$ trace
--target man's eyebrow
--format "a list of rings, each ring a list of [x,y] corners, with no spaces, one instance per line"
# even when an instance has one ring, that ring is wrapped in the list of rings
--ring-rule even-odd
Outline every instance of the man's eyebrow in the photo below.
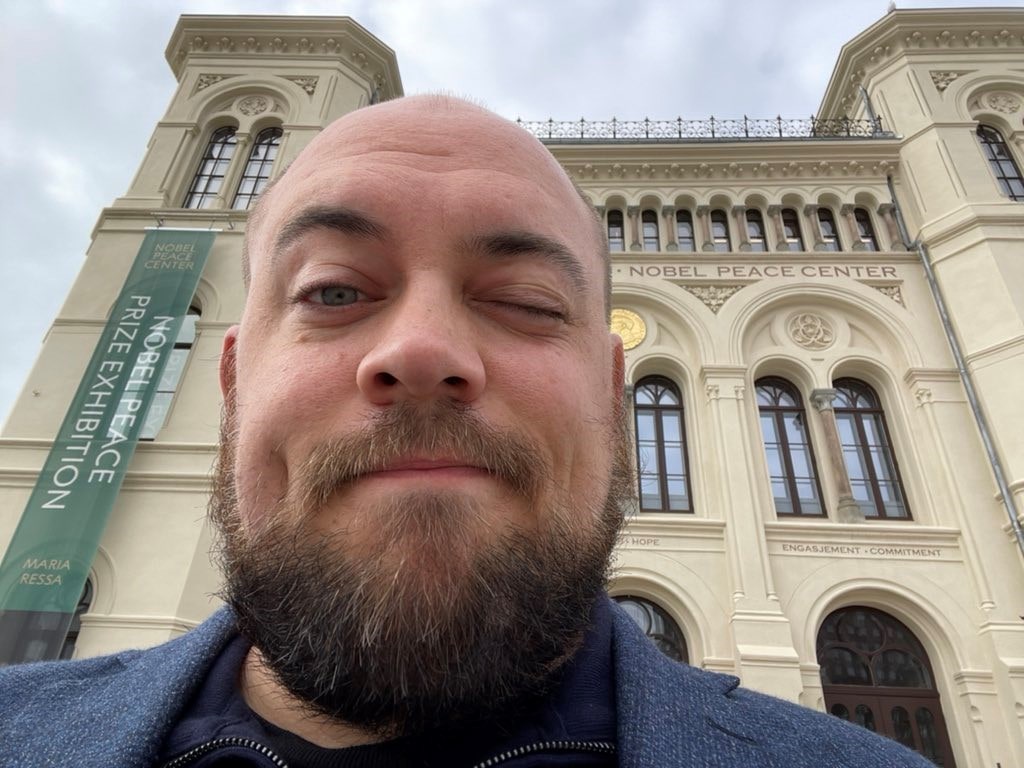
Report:
[[[279,255],[298,240],[311,231],[319,229],[331,229],[345,234],[363,238],[382,239],[388,234],[387,228],[366,215],[349,208],[341,206],[314,206],[303,210],[284,225],[275,239],[273,253]]]
[[[555,239],[531,232],[513,230],[478,236],[471,239],[469,244],[472,251],[499,258],[526,255],[538,255],[551,262],[568,277],[578,292],[585,292],[588,286],[586,273],[578,257],[567,247]]]

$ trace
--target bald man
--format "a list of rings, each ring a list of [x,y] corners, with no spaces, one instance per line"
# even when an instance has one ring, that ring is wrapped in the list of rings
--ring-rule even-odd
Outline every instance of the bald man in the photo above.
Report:
[[[897,744],[846,723],[741,689],[734,678],[697,671],[664,658],[603,592],[611,553],[632,488],[628,434],[623,426],[623,353],[620,339],[608,331],[610,276],[608,249],[598,221],[550,152],[515,125],[471,104],[444,97],[415,97],[359,110],[325,128],[260,200],[249,220],[243,268],[248,297],[241,321],[225,335],[220,377],[225,406],[211,515],[220,533],[226,607],[194,632],[159,648],[82,662],[30,666],[0,671],[0,765],[149,766],[615,766],[929,766]]]

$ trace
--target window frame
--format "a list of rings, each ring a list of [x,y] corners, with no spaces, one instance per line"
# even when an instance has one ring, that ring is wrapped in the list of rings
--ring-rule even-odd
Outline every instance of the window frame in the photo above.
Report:
[[[682,627],[661,605],[647,598],[632,594],[618,594],[611,597],[617,604],[632,603],[642,610],[647,619],[647,626],[641,625],[627,608],[622,608],[659,650],[666,656],[682,663],[689,663],[689,647]],[[653,631],[658,627],[660,621],[665,632],[658,633]],[[664,646],[668,646],[673,649],[674,653],[667,652]]]
[[[1024,178],[1010,148],[999,129],[992,125],[984,123],[979,123],[976,128],[975,135],[1002,194],[1013,201],[1024,201]],[[1020,188],[1020,192],[1014,192],[1010,182]],[[1008,164],[1012,175],[1007,175],[1006,170]],[[1001,151],[1002,157],[998,156]]]
[[[636,445],[638,508],[641,512],[648,513],[692,514],[694,510],[694,496],[692,484],[692,475],[689,468],[688,435],[686,427],[685,410],[680,389],[672,380],[664,376],[656,375],[643,377],[634,387],[633,399]],[[685,498],[686,506],[679,509],[673,509],[669,491],[669,482],[666,457],[666,443],[664,433],[664,413],[672,413],[678,416],[682,470],[681,478],[686,492]],[[654,424],[654,449],[657,455],[658,468],[656,474],[660,507],[645,507],[643,488],[645,472],[641,460],[640,418],[642,413],[652,413]],[[639,392],[647,387],[657,387],[668,391],[676,398],[677,404],[662,404],[658,402],[661,396],[652,397],[653,403],[639,403],[637,399]]]
[[[164,389],[159,388],[168,372],[166,368],[156,384],[157,388],[153,393],[153,399],[139,432],[138,441],[143,442],[151,442],[155,441],[165,426],[169,417],[172,404],[178,392],[194,348],[197,337],[197,330],[196,325],[201,319],[202,315],[201,310],[196,304],[192,304],[187,311],[184,319],[170,351],[171,356],[176,351],[183,350],[187,351],[171,387]],[[155,420],[153,409],[161,395],[168,395],[162,418]],[[183,334],[191,322],[191,332],[187,340],[183,340]],[[189,320],[190,316],[197,318],[194,322]]]
[[[747,238],[750,245],[751,252],[768,252],[767,232],[763,215],[759,209],[755,208],[747,208],[744,215],[747,232]]]
[[[874,514],[870,514],[854,495],[855,501],[868,519],[913,521],[912,515],[895,450],[881,401],[873,388],[865,382],[851,377],[845,377],[832,382],[838,396],[840,390],[854,392],[853,406],[840,405],[837,398],[832,410],[837,423],[837,430],[842,416],[851,416],[857,441],[852,447],[856,449],[861,464],[865,469],[866,477],[857,479],[866,481]],[[877,422],[880,426],[879,435],[884,442],[874,448],[884,449],[884,457],[892,468],[891,483],[899,495],[899,502],[904,515],[888,514],[869,444],[863,419],[870,416],[877,417]],[[842,442],[842,431],[839,430],[840,446],[852,489],[855,479],[845,450],[848,446]],[[856,402],[870,399],[874,405],[860,407]]]
[[[233,210],[248,210],[270,180],[283,135],[283,129],[277,125],[262,129],[253,144],[239,180],[231,206]],[[243,187],[251,179],[253,183],[252,190],[243,192]],[[262,157],[256,156],[265,149]],[[245,205],[239,205],[244,199]]]
[[[714,252],[732,252],[731,236],[729,230],[728,214],[722,209],[714,209],[709,212],[710,238]],[[716,234],[716,226],[720,227],[721,234]]]
[[[827,517],[827,513],[810,432],[810,426],[799,390],[790,382],[783,378],[775,376],[766,376],[758,379],[755,383],[755,397],[758,407],[759,424],[763,416],[767,414],[771,416],[782,463],[783,479],[788,495],[788,501],[792,508],[789,512],[779,510],[772,485],[773,502],[777,516],[808,518],[808,517]],[[789,438],[785,420],[786,414],[793,414],[802,419],[806,439],[805,443],[811,475],[808,479],[812,480],[816,491],[819,510],[815,512],[804,512],[802,507],[793,460],[793,450]],[[761,401],[761,388],[773,387],[786,393],[795,401],[797,405],[763,405]],[[767,456],[768,442],[762,425],[762,442]],[[771,467],[769,462],[768,467],[770,485],[775,476],[771,475]]]
[[[861,249],[877,253],[880,249],[876,232],[870,213],[866,207],[854,207],[853,215],[859,241],[864,247]]]
[[[625,245],[625,218],[622,210],[617,208],[608,210],[606,217],[606,231],[610,252],[623,252],[626,250]],[[613,228],[618,230],[620,234],[618,238],[612,238]],[[613,222],[613,218],[617,218],[617,223]]]
[[[226,125],[215,129],[211,133],[183,201],[181,207],[185,209],[200,210],[214,207],[205,203],[215,201],[222,191],[223,185],[237,149],[237,127],[230,125]],[[209,187],[216,182],[213,190]]]
[[[798,212],[793,208],[783,208],[780,212],[780,216],[783,232],[783,238],[786,244],[786,250],[793,252],[806,250]]]
[[[687,209],[677,209],[675,217],[676,225],[676,238],[678,250],[682,252],[697,252],[696,232],[692,213]],[[689,228],[689,235],[685,237],[680,234],[680,227],[681,223]]]
[[[660,230],[657,212],[651,209],[644,209],[641,213],[640,219],[642,240],[642,250],[646,252],[656,252],[661,250],[660,235]]]
[[[842,244],[836,218],[831,208],[824,206],[817,207],[817,222],[819,231],[824,247],[824,251],[833,252],[843,252]],[[825,228],[827,219],[827,225],[833,230],[831,235],[827,234]]]

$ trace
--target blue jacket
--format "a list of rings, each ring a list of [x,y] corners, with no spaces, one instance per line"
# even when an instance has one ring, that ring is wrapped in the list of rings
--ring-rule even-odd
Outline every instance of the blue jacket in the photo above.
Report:
[[[830,716],[741,688],[734,677],[702,671],[668,659],[649,642],[626,614],[616,607],[612,612],[619,765],[625,768],[705,767],[826,768],[934,768],[930,762],[890,740]],[[142,768],[153,765],[163,741],[214,659],[236,631],[231,613],[222,609],[194,631],[156,648],[86,660],[13,666],[0,669],[0,768],[40,768],[47,766],[86,768]]]

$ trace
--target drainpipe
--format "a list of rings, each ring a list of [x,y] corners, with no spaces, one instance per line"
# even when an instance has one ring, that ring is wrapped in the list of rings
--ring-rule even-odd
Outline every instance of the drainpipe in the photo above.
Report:
[[[1014,499],[1009,488],[1001,462],[994,445],[986,418],[983,412],[970,374],[967,368],[958,338],[950,320],[944,296],[934,274],[927,248],[919,239],[911,241],[895,192],[892,176],[888,175],[887,180],[897,224],[904,244],[908,250],[914,249],[918,254],[936,305],[944,331],[954,357],[956,367],[967,396],[968,402],[977,426],[1007,514],[1019,548],[1024,555],[1024,534],[1019,521]]]

